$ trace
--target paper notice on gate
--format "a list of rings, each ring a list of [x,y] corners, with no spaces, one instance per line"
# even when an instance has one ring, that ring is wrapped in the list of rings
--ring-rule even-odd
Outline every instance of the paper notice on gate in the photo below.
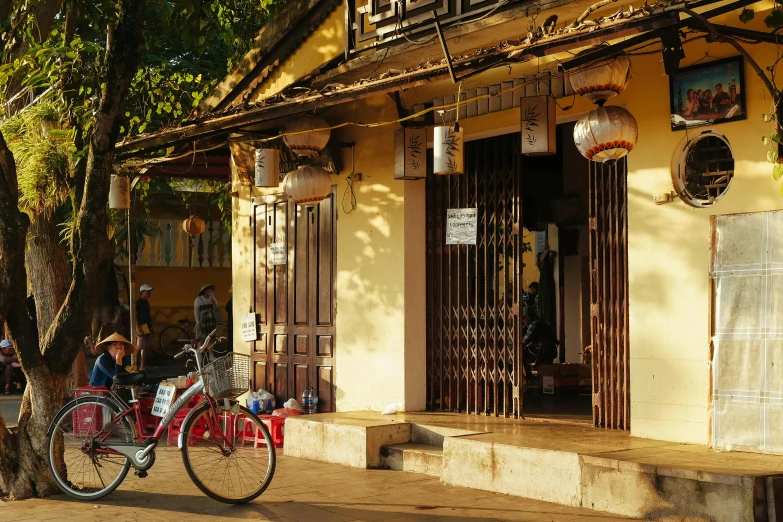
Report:
[[[155,416],[163,417],[167,414],[176,395],[176,386],[172,384],[160,384],[157,392],[151,413]]]
[[[287,244],[284,242],[277,242],[269,244],[269,264],[273,266],[287,265]]]
[[[446,245],[476,245],[477,237],[477,208],[465,208],[463,209],[447,209]]]

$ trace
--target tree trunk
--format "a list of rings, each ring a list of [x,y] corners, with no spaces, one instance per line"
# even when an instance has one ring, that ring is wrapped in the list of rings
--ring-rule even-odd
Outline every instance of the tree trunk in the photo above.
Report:
[[[33,294],[35,297],[38,334],[38,339],[43,340],[65,300],[71,281],[71,269],[64,246],[61,241],[55,212],[43,212],[31,220],[25,257]],[[89,384],[84,354],[81,350],[75,361],[69,377],[68,390]]]
[[[25,258],[33,293],[35,297],[39,339],[43,339],[65,300],[71,281],[71,269],[64,246],[60,241],[55,215],[51,212],[46,212],[31,219]]]
[[[10,433],[0,417],[0,496],[4,494],[13,499],[47,495],[56,491],[47,466],[47,430],[64,392],[68,376],[82,346],[82,341],[107,273],[111,268],[109,247],[106,211],[115,144],[118,138],[123,106],[130,83],[138,68],[143,40],[145,0],[118,0],[119,21],[111,44],[107,52],[105,84],[90,138],[84,180],[77,175],[75,181],[77,188],[83,183],[83,190],[76,190],[78,211],[71,248],[72,268],[67,296],[40,344],[26,308],[27,272],[23,261],[29,220],[18,208],[19,194],[15,161],[0,131],[0,320],[5,320],[28,382],[17,430]]]

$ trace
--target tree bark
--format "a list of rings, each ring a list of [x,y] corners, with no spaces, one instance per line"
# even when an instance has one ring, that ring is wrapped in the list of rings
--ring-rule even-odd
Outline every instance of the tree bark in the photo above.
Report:
[[[14,158],[0,132],[0,320],[5,319],[28,382],[17,429],[11,433],[0,418],[0,494],[15,499],[47,495],[57,491],[49,472],[47,462],[47,433],[49,424],[65,393],[68,376],[82,346],[82,339],[107,273],[111,269],[106,212],[110,176],[123,106],[130,83],[138,68],[143,40],[145,0],[118,0],[119,22],[107,58],[105,84],[89,144],[83,193],[76,194],[78,211],[71,250],[72,270],[65,300],[40,343],[26,309],[27,274],[24,257],[29,220],[18,208],[18,188]]]

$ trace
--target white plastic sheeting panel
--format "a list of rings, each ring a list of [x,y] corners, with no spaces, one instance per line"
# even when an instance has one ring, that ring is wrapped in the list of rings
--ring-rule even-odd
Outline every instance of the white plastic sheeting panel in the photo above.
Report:
[[[783,211],[714,216],[712,240],[713,319],[714,323],[713,390],[713,446],[717,449],[744,449],[783,452]]]

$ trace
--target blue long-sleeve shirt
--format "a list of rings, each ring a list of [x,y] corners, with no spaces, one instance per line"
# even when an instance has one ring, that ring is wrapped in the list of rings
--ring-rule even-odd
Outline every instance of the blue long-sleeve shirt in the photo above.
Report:
[[[119,371],[121,367],[117,365],[114,359],[109,352],[105,352],[100,356],[99,356],[93,368],[90,380],[90,386],[104,386],[108,388],[112,385],[114,375]]]

